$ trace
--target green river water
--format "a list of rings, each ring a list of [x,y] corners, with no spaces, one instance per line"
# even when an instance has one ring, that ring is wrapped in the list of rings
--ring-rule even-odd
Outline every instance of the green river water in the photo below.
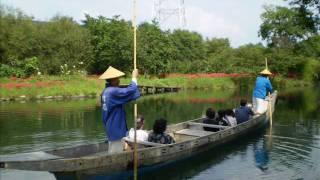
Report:
[[[320,179],[320,93],[319,88],[310,89],[280,91],[275,113],[272,129],[267,128],[258,133],[238,139],[233,142],[211,150],[198,156],[141,174],[140,179],[267,179]],[[0,155],[51,149],[89,143],[100,142],[105,139],[104,129],[102,125],[100,105],[96,99],[79,100],[34,102],[12,102],[0,103]],[[209,91],[191,91],[141,97],[138,102],[138,112],[146,118],[146,129],[150,129],[155,119],[161,117],[166,118],[172,124],[200,117],[209,106],[215,109],[230,108],[236,107],[241,98],[251,99],[251,91],[242,88],[241,92],[229,90]],[[10,170],[0,170],[0,180],[28,179],[37,180],[51,180],[56,178],[48,172],[37,172]],[[128,125],[132,127],[133,104],[126,106]],[[122,176],[108,176],[95,179],[115,179],[128,178]]]

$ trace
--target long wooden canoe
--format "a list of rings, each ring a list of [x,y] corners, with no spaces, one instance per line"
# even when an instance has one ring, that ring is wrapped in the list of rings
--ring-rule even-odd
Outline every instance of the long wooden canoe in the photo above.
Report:
[[[104,174],[120,171],[132,170],[133,152],[129,151],[110,154],[108,152],[108,143],[103,142],[101,143],[84,145],[54,150],[19,154],[8,156],[0,156],[0,168],[27,170],[38,171],[48,171],[53,173],[57,176],[67,174],[81,175],[98,174],[100,173]],[[201,124],[202,119],[193,120],[168,126],[167,132],[174,136],[176,143],[167,145],[141,142],[140,143],[148,146],[138,149],[139,167],[149,166],[172,162],[177,160],[182,159],[207,150],[216,146],[232,140],[266,125],[269,121],[270,111],[269,110],[265,113],[260,115],[256,115],[248,121],[234,127],[210,125]],[[277,96],[276,90],[271,96],[270,100],[271,104],[271,112],[273,113]],[[217,132],[204,131],[203,126],[219,128],[221,130]]]

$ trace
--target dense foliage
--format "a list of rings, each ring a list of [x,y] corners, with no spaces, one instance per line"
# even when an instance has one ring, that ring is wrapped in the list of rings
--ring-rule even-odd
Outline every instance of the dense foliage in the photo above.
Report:
[[[264,58],[268,57],[270,68],[276,73],[287,76],[295,76],[310,79],[319,79],[320,49],[319,20],[319,0],[291,0],[288,7],[267,6],[261,16],[263,22],[260,27],[259,35],[267,42],[267,46],[260,44],[248,44],[235,48],[231,47],[228,39],[220,38],[204,38],[199,33],[186,30],[163,31],[156,22],[145,22],[139,25],[137,30],[138,56],[138,67],[145,75],[158,75],[166,73],[194,73],[198,72],[207,73],[217,72],[236,73],[256,73],[264,68]],[[10,76],[27,77],[34,74],[74,74],[79,73],[100,74],[110,65],[127,72],[132,71],[133,36],[132,23],[117,16],[111,18],[87,16],[80,25],[70,17],[57,16],[46,22],[37,22],[31,17],[18,10],[6,8],[0,4],[0,76]]]

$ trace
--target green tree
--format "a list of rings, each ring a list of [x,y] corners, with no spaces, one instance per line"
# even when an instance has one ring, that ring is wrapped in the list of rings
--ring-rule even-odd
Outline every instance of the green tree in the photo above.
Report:
[[[316,59],[320,59],[320,35],[315,36],[311,37],[310,38],[298,44],[295,50],[296,54],[305,55],[303,56],[318,58]]]
[[[214,38],[210,39],[207,39],[205,43],[206,45],[207,52],[210,56],[210,54],[214,54],[221,53],[223,51],[231,48],[230,45],[229,39],[225,38]]]
[[[284,7],[274,6],[265,6],[265,12],[261,15],[262,21],[262,25],[261,23],[259,34],[263,40],[266,40],[269,46],[273,47],[292,48],[298,41],[304,40],[310,37],[316,33],[316,31],[313,27],[309,25],[308,18],[300,16],[300,14],[296,9]]]
[[[71,66],[76,65],[80,62],[83,64],[88,64],[92,58],[92,47],[89,41],[89,32],[70,18],[59,16],[55,17],[48,22],[44,22],[34,21],[32,17],[26,15],[19,10],[6,7],[0,5],[0,59],[1,67],[9,68],[13,69],[5,72],[11,72],[7,75],[20,76],[25,76],[32,75],[31,72],[35,72],[34,68],[38,69],[42,72],[50,74],[59,74],[61,64],[67,64]]]
[[[231,71],[233,63],[229,62],[232,61],[233,57],[233,50],[230,46],[230,44],[229,39],[221,38],[211,38],[213,39],[208,39],[205,41],[207,56],[206,60],[202,64],[200,63],[202,68],[199,68],[199,70],[203,70],[205,72],[224,72]]]
[[[174,63],[177,50],[169,37],[169,32],[164,32],[160,29],[159,25],[155,22],[151,23],[153,24],[147,23],[142,23],[138,28],[138,53],[139,69],[143,72],[150,74],[159,74],[169,72],[171,67],[171,63]]]
[[[264,59],[269,56],[266,53],[266,48],[261,44],[247,44],[249,45],[245,45],[238,47],[240,48],[235,49],[233,62],[234,66],[233,72],[250,73],[256,74],[257,73],[261,71],[265,66]],[[269,64],[272,66],[273,59],[269,58]]]
[[[177,56],[177,60],[182,61],[191,61],[204,59],[206,55],[206,50],[202,36],[198,33],[185,30],[175,30],[170,36],[174,44],[178,51]]]
[[[38,29],[37,33],[35,37],[37,41],[35,45],[37,48],[36,55],[39,57],[41,69],[46,69],[47,74],[58,74],[61,70],[60,66],[66,64],[70,67],[74,66],[77,68],[80,64],[88,65],[93,59],[92,53],[93,51],[93,47],[90,43],[90,35],[88,31],[75,22],[72,18],[60,16],[56,16],[50,20],[50,22],[41,23],[37,24]]]
[[[320,30],[320,0],[291,0],[288,2],[290,2],[289,4],[299,12],[300,16],[305,18],[306,20],[304,23],[309,26],[310,26],[318,31]]]
[[[131,23],[119,18],[119,16],[116,16],[110,19],[102,16],[96,18],[86,15],[86,20],[84,21],[84,25],[89,31],[91,35],[91,43],[94,48],[94,59],[89,68],[90,73],[100,73],[104,72],[109,65],[113,66],[120,69],[124,71],[128,71],[132,69],[132,63],[133,65],[132,57],[133,47],[132,42],[133,36]]]

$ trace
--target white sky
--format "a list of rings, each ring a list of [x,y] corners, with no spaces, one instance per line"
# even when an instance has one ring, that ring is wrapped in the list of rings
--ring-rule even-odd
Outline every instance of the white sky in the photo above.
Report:
[[[258,32],[261,21],[260,16],[263,11],[263,5],[269,4],[280,5],[287,5],[283,0],[185,0],[187,25],[187,29],[199,32],[201,34],[205,37],[220,37],[229,38],[232,46],[237,47],[237,46],[249,43],[256,43],[261,41],[258,36]],[[0,3],[6,5],[20,9],[29,15],[31,15],[37,20],[47,20],[57,14],[70,16],[79,22],[84,19],[84,13],[87,13],[92,16],[102,15],[107,17],[111,17],[115,15],[119,15],[123,18],[127,19],[131,19],[132,15],[132,0],[0,0]],[[137,0],[137,18],[138,22],[147,21],[151,21],[153,13],[153,0]],[[179,24],[177,19],[172,18],[160,26],[164,29],[173,29]],[[171,2],[179,0],[166,0]]]

